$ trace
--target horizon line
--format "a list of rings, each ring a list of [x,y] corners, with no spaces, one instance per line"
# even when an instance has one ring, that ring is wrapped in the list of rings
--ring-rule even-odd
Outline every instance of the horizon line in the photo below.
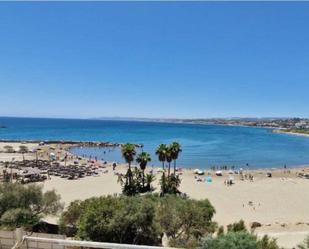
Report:
[[[112,116],[92,117],[73,117],[51,116],[16,116],[18,115],[8,116],[4,115],[4,116],[0,115],[0,118],[20,118],[41,119],[62,119],[83,120],[120,120],[118,121],[125,120],[136,120],[134,121],[143,120],[155,121],[158,120],[208,120],[221,119],[225,120],[242,119],[292,119],[296,118],[305,119],[309,119],[308,117],[293,116],[281,117],[277,116],[270,117],[264,116],[245,116],[223,117],[210,117],[206,118],[206,117],[191,118],[163,117],[134,117],[120,116],[116,116],[110,117]]]

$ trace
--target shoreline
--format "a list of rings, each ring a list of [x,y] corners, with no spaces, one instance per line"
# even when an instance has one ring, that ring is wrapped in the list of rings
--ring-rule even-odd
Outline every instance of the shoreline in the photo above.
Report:
[[[41,144],[39,143],[48,144],[60,144],[76,146],[95,147],[119,147],[123,144],[121,143],[108,142],[96,141],[89,141],[61,140],[29,140],[11,139],[0,139],[0,143],[20,143],[24,144],[31,143],[36,143]],[[144,144],[132,144],[137,147],[139,148],[144,146],[142,145]]]
[[[214,220],[220,225],[226,225],[243,219],[248,227],[254,222],[258,222],[262,225],[255,231],[259,235],[266,233],[273,234],[278,240],[279,244],[291,248],[299,243],[309,231],[309,215],[306,203],[309,203],[309,192],[304,190],[309,188],[309,180],[298,177],[298,172],[309,173],[309,166],[302,168],[274,169],[270,178],[265,175],[268,170],[261,169],[244,170],[244,174],[255,176],[253,182],[249,178],[241,179],[239,174],[230,174],[228,170],[222,170],[223,176],[216,176],[215,171],[207,170],[204,176],[199,176],[194,173],[194,169],[183,169],[179,172],[181,179],[180,191],[187,194],[191,199],[208,199],[216,209]],[[67,151],[72,144],[46,144],[41,146],[28,143],[29,149],[37,147],[41,148],[39,155],[39,160],[48,160],[50,153],[55,153],[56,161],[60,166],[73,165],[76,160],[81,167],[84,163],[89,167],[97,168],[98,174],[71,180],[54,175],[44,181],[36,183],[43,186],[44,191],[55,189],[67,207],[74,200],[84,200],[93,197],[121,194],[121,187],[117,181],[118,175],[126,172],[128,166],[124,163],[117,165],[115,171],[111,162],[105,163],[99,160],[94,162],[88,158],[84,158]],[[149,166],[145,169],[147,173],[152,170],[155,177],[153,184],[156,193],[160,190],[159,181],[162,174],[161,167],[153,167]],[[15,157],[17,161],[22,161],[22,153],[0,153],[0,161],[8,156]],[[234,182],[233,186],[228,186],[223,182],[233,176]],[[27,160],[35,160],[35,152],[25,154]],[[13,143],[14,148],[18,148],[22,143]],[[67,161],[62,160],[67,154],[69,155]],[[7,144],[3,142],[0,145],[0,149]],[[211,177],[211,182],[206,181],[207,177]]]
[[[283,134],[292,135],[290,136],[295,136],[308,137],[309,139],[309,134],[304,133],[300,133],[296,132],[288,131],[281,129],[273,129],[273,133]]]
[[[0,143],[10,144],[14,144],[19,143],[22,145],[32,144],[57,145],[61,145],[65,146],[65,151],[76,156],[82,157],[82,155],[72,152],[71,149],[80,147],[91,148],[120,148],[123,143],[110,142],[98,141],[91,141],[59,140],[37,140],[15,139],[0,139]],[[257,166],[253,168],[248,168],[245,166],[238,166],[240,167],[235,166],[234,169],[230,166],[222,164],[221,167],[218,163],[215,170],[222,170],[220,171],[228,170],[240,170],[252,172],[257,171],[274,171],[284,169],[284,166],[273,166],[261,167]],[[213,171],[210,166],[206,168],[201,168],[194,166],[185,166],[181,165],[182,169],[194,170],[195,169],[200,169],[204,171]],[[305,168],[309,167],[309,161],[308,163],[304,163],[296,165],[290,165],[285,169],[298,169]],[[280,131],[276,132],[273,130],[274,133],[280,133],[284,134],[309,137],[309,135],[287,132],[282,132]],[[142,148],[144,144],[133,144],[138,148]],[[161,165],[153,165],[154,168],[161,168]],[[114,161],[103,160],[109,163],[113,163]],[[12,152],[8,154],[13,155],[18,152]],[[124,162],[116,162],[120,164],[124,164]],[[5,152],[0,149],[0,153]],[[228,169],[223,169],[225,165]]]

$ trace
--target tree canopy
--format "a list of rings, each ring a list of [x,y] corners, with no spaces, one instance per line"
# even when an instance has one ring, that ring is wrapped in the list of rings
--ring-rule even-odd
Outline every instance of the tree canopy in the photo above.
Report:
[[[206,236],[202,241],[201,245],[198,249],[227,249],[225,248],[234,249],[280,249],[275,240],[270,238],[266,235],[260,239],[252,233],[248,232],[243,221],[242,221],[231,224],[227,226],[227,233],[224,233],[221,226],[215,238],[213,235]]]
[[[83,201],[78,201],[72,202],[61,218],[63,231],[75,231],[74,235],[81,239],[109,242],[141,244],[150,245],[161,245],[162,238],[164,233],[168,237],[171,246],[177,245],[183,247],[188,246],[188,243],[197,245],[201,237],[214,232],[216,225],[212,220],[215,210],[208,200],[197,201],[177,196],[171,196],[167,195],[163,197],[148,194],[143,196],[121,196],[117,197],[113,196],[93,198]]]
[[[63,206],[60,202],[60,196],[55,193],[55,191],[48,191],[43,193],[41,186],[35,185],[22,185],[15,183],[6,183],[1,185],[0,186],[0,226],[4,227],[9,228],[23,227],[28,228],[38,223],[42,216],[52,214],[56,214],[61,211]]]

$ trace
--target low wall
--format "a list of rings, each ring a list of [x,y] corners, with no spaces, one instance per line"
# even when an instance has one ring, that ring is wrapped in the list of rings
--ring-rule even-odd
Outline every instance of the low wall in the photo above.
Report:
[[[18,240],[17,237],[16,231],[10,231],[0,230],[0,249],[12,249],[12,248]],[[54,243],[46,242],[27,242],[27,241],[19,248],[24,249],[65,249],[65,246],[61,246]],[[30,233],[23,231],[22,232],[22,236],[28,235],[29,236],[33,237],[37,237],[53,239],[64,239],[67,237],[63,235],[52,234],[40,233]]]

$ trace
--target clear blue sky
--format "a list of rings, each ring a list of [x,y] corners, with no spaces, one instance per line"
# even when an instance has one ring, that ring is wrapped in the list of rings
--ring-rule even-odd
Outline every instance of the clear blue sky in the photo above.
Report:
[[[1,93],[0,116],[84,117],[118,116],[133,117],[178,117],[182,118],[213,117],[296,116],[309,117],[309,2],[237,3],[220,2],[170,3],[115,2],[39,3],[6,3],[0,2],[0,89]]]

